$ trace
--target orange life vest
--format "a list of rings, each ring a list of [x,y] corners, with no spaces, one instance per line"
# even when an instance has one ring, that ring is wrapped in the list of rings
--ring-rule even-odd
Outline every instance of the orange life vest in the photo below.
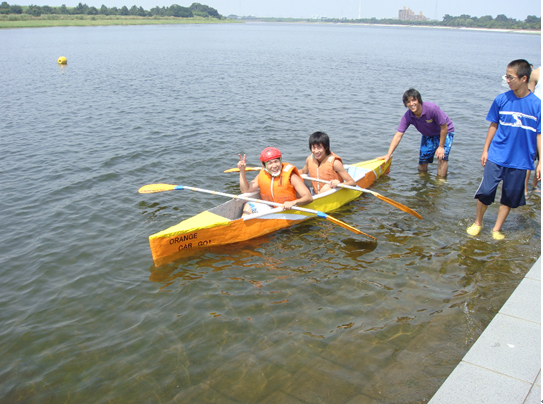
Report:
[[[323,161],[320,166],[316,158],[312,155],[308,163],[308,169],[309,177],[330,181],[335,179],[341,181],[339,182],[344,182],[342,177],[335,171],[333,166],[336,159],[342,162],[342,159],[338,156],[331,152]],[[313,187],[317,195],[319,193],[321,188],[326,184],[318,182],[312,181]]]
[[[288,163],[282,163],[282,167],[280,175],[276,177],[272,177],[268,172],[263,169],[260,172],[257,180],[260,190],[261,199],[278,203],[283,203],[287,201],[291,201],[297,199],[297,196],[295,188],[291,183],[290,179],[292,174],[300,175],[296,167]]]

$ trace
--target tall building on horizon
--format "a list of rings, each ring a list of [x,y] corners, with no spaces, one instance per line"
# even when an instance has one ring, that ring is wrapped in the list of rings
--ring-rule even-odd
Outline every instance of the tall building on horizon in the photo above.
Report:
[[[413,13],[413,11],[405,6],[404,6],[402,10],[399,10],[398,15],[398,19],[401,20],[418,20],[423,21],[428,19],[422,14],[421,10],[418,15]]]
[[[358,19],[361,19],[361,0],[359,2],[359,8]]]

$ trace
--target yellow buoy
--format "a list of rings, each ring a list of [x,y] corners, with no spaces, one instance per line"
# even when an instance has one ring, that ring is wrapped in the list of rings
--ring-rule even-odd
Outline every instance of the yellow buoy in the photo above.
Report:
[[[67,60],[65,56],[64,58],[63,56],[58,58],[58,64],[62,65],[66,65],[67,64]]]

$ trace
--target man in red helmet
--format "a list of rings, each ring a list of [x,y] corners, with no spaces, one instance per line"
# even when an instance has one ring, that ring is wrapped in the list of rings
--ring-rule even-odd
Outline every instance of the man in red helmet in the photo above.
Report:
[[[271,147],[267,147],[262,152],[260,158],[263,168],[259,173],[256,178],[249,182],[246,177],[246,155],[239,154],[240,160],[237,165],[240,171],[240,189],[242,193],[249,193],[260,190],[260,195],[262,200],[274,202],[283,204],[283,209],[287,210],[298,204],[303,205],[309,203],[313,200],[312,195],[302,179],[297,169],[294,165],[282,162],[281,153],[277,148]],[[264,211],[269,205],[258,204],[254,203],[245,203],[243,214],[245,215]]]

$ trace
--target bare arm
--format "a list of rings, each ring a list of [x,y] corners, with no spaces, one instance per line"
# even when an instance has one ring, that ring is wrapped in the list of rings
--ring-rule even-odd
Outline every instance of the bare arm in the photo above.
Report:
[[[300,174],[308,174],[309,170],[308,172],[308,161],[311,156],[310,156],[306,159],[304,167],[300,170],[299,171]]]
[[[296,174],[292,174],[290,179],[291,183],[294,187],[299,197],[298,199],[292,201],[288,201],[283,204],[283,209],[287,210],[298,204],[303,205],[307,204],[313,201],[313,198],[309,190],[305,184],[302,178]]]
[[[340,175],[343,180],[344,185],[356,186],[356,182],[352,178],[345,169],[342,162],[337,159],[334,162],[333,167],[336,172]],[[340,182],[337,180],[334,180],[330,181],[330,188],[335,188]]]
[[[241,156],[239,153],[240,160],[238,163],[238,167],[240,171],[240,192],[245,193],[253,192],[259,189],[257,178],[258,176],[249,183],[246,177],[246,155]]]
[[[528,86],[530,90],[532,93],[535,91],[535,87],[537,84],[539,80],[540,76],[540,68],[539,68],[532,70],[528,84]]]
[[[538,164],[536,168],[536,176],[538,181],[542,180],[541,179],[541,134],[537,134],[537,147],[539,155]]]
[[[488,158],[488,152],[489,148],[494,136],[496,133],[498,127],[498,123],[491,123],[488,130],[486,139],[481,158],[481,163],[483,167],[485,166]]]
[[[388,161],[399,144],[404,134],[403,132],[396,132],[390,144],[389,149],[386,155],[379,157],[378,158],[378,159],[382,159],[386,161]]]
[[[440,142],[435,154],[436,157],[440,160],[444,158],[445,156],[445,150],[444,148],[448,131],[448,127],[447,123],[444,123],[444,124],[440,126]]]

